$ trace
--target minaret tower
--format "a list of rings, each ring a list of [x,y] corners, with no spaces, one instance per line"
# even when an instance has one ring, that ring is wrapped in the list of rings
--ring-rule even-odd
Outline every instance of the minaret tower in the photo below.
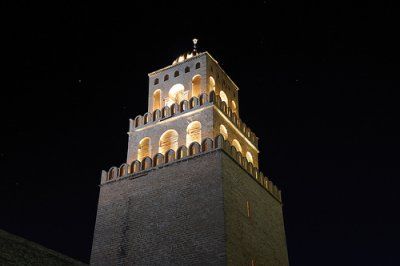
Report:
[[[273,183],[259,171],[258,152],[258,138],[239,117],[239,89],[209,53],[197,51],[197,39],[193,39],[193,51],[179,56],[171,65],[149,74],[149,86],[148,109],[146,113],[130,120],[127,159],[126,163],[102,172],[97,217],[91,257],[91,265],[288,265],[288,260],[281,202],[281,193]]]

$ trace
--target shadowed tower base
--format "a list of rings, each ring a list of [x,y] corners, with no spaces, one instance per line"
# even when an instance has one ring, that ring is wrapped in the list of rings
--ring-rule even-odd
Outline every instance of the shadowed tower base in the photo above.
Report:
[[[96,225],[91,258],[91,265],[253,265],[288,265],[281,203],[223,150],[219,149],[185,158],[157,168],[153,168],[101,185]]]

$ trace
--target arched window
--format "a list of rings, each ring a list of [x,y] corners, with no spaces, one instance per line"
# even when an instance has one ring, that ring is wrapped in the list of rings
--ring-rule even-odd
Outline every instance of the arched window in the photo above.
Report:
[[[209,84],[208,88],[209,86],[208,90],[208,93],[212,92],[210,91],[215,91],[215,81],[213,77],[211,75],[209,78],[209,82],[208,86]]]
[[[253,157],[251,153],[249,152],[246,153],[246,158],[248,162],[253,164]]]
[[[175,71],[174,73],[174,77],[178,77],[179,75],[179,71]]]
[[[169,150],[172,149],[175,151],[177,151],[178,147],[178,135],[177,131],[173,130],[167,130],[161,135],[159,143],[159,153],[164,154]]]
[[[138,160],[141,161],[146,157],[151,157],[151,141],[149,137],[146,137],[141,140],[138,147]]]
[[[178,84],[173,85],[169,91],[168,95],[169,97],[167,104],[169,106],[170,106],[174,103],[175,103],[179,104],[183,99],[184,101],[184,87],[183,85],[178,83]]]
[[[185,69],[185,73],[186,73],[190,72],[190,67],[188,65]]]
[[[232,146],[234,146],[238,152],[242,153],[242,148],[239,142],[239,140],[238,142],[235,138],[232,142]]]
[[[159,84],[159,79],[157,77],[154,81],[154,85],[155,85]]]
[[[159,90],[154,91],[153,96],[153,111],[159,109],[161,109],[161,90],[157,89]]]
[[[165,81],[169,80],[169,75],[168,74],[164,76],[164,81]]]
[[[226,141],[228,138],[228,133],[226,127],[224,125],[220,125],[220,133],[223,137]]]
[[[228,107],[228,99],[225,93],[223,93],[225,92],[221,90],[219,94],[219,96],[220,96],[222,101],[225,102]]]
[[[235,101],[232,100],[231,103],[231,109],[233,113],[236,113],[237,111],[237,107]]]
[[[197,64],[196,62],[195,68],[198,69],[200,68],[200,62],[198,62]]]
[[[201,76],[199,75],[195,75],[192,79],[192,97],[194,96],[198,98],[201,93]]]
[[[199,142],[197,143],[201,144],[201,124],[199,121],[196,121],[192,122],[188,125],[187,130],[186,142],[187,148],[193,142]]]

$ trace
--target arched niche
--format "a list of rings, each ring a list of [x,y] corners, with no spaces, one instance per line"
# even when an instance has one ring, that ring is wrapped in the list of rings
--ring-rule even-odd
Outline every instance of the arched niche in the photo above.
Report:
[[[169,97],[167,105],[170,106],[174,103],[175,103],[179,104],[183,99],[184,101],[184,87],[182,84],[178,83],[178,84],[173,85],[169,91],[168,96]]]
[[[195,75],[192,79],[192,97],[199,97],[201,93],[201,75]]]
[[[220,133],[223,137],[225,141],[226,140],[228,139],[228,132],[225,126],[224,125],[220,125]]]
[[[138,155],[137,157],[139,161],[141,161],[146,157],[151,157],[151,140],[149,137],[145,137],[139,142],[138,149]]]
[[[208,90],[208,94],[210,94],[211,91],[215,91],[215,81],[213,77],[211,75],[209,78]]]
[[[171,129],[166,131],[161,135],[159,143],[159,153],[164,154],[169,150],[171,149],[175,151],[177,150],[178,146],[178,140],[179,136],[176,130],[173,130]]]
[[[238,140],[234,139],[232,142],[232,146],[235,147],[236,151],[240,152],[241,153],[242,153],[242,149],[241,145]]]
[[[159,109],[161,109],[161,90],[159,89],[155,91],[154,90],[153,97],[153,111]]]
[[[253,164],[254,162],[253,161],[253,157],[251,153],[249,152],[246,153],[246,158],[249,163]]]
[[[228,98],[224,91],[221,90],[219,93],[219,95],[221,99],[222,102],[226,102],[225,103],[228,107],[229,102],[228,104]]]
[[[186,142],[186,146],[189,147],[189,146],[192,142],[196,142],[201,143],[201,138],[202,140],[201,133],[201,123],[198,121],[193,121],[188,125],[187,129]]]

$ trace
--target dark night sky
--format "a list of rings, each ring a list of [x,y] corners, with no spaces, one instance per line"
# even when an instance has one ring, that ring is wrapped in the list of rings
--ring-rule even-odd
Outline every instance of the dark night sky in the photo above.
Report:
[[[397,112],[398,104],[398,57],[394,17],[399,14],[393,7],[378,1],[366,1],[357,5],[350,2],[329,4],[276,1],[270,0],[244,4],[195,2],[192,6],[154,3],[127,6],[93,3],[70,4],[65,1],[49,4],[17,3],[5,4],[2,27],[2,63],[6,68],[1,86],[0,189],[0,228],[86,262],[89,258],[99,189],[100,171],[124,162],[127,148],[128,119],[146,112],[148,87],[147,73],[169,65],[178,55],[191,49],[191,38],[198,37],[201,51],[208,50],[240,88],[240,105],[242,118],[260,138],[261,168],[283,191],[287,240],[291,265],[400,265],[398,253],[400,234],[399,202],[400,168],[398,156],[400,147]]]

